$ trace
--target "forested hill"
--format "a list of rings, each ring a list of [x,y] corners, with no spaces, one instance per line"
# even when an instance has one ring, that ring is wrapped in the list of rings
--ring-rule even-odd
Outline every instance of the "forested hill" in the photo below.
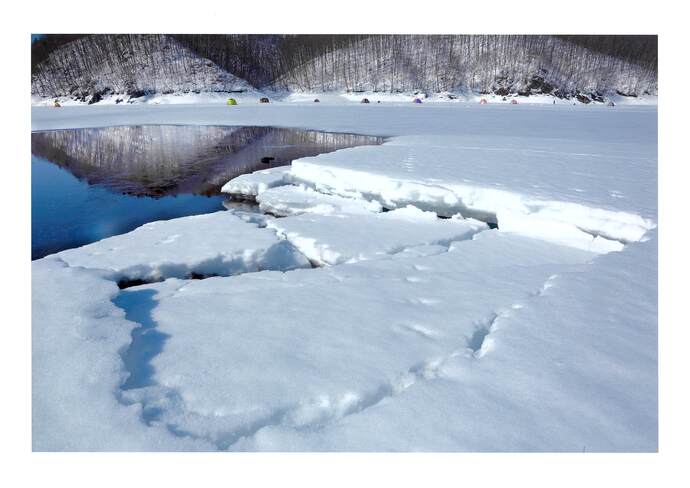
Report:
[[[385,92],[423,91],[428,92],[519,94],[549,93],[562,98],[579,97],[594,99],[613,93],[631,96],[657,93],[657,37],[650,36],[403,35],[46,35],[32,43],[32,94],[40,96],[67,96],[84,101],[96,102],[109,93],[136,96],[147,93],[220,92],[244,91],[253,89],[316,92],[378,91]]]

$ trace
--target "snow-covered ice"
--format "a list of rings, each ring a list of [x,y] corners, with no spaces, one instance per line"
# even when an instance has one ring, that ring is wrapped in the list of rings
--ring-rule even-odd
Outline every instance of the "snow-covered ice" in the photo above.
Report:
[[[106,270],[117,280],[131,280],[154,281],[169,278],[188,278],[191,274],[204,276],[229,275],[266,269],[287,270],[309,266],[308,261],[287,242],[276,237],[275,233],[243,220],[231,212],[221,211],[216,213],[148,223],[129,233],[108,238],[79,248],[62,251],[56,255],[70,266]]]
[[[140,405],[122,403],[116,396],[119,386],[126,376],[119,351],[127,347],[131,339],[130,331],[139,325],[126,320],[123,311],[110,301],[119,293],[116,284],[97,271],[71,267],[58,259],[50,257],[32,262],[32,277],[34,284],[32,292],[32,417],[33,449],[38,451],[91,450],[168,450],[211,449],[210,445],[204,442],[171,436],[167,429],[148,426],[140,421]]]
[[[655,451],[657,447],[657,214],[656,109],[644,107],[482,106],[459,104],[345,106],[295,103],[262,107],[161,106],[33,108],[32,129],[151,123],[273,125],[386,136],[384,145],[352,148],[294,161],[292,166],[243,176],[225,184],[224,191],[256,200],[269,217],[236,210],[151,224],[129,233],[33,262],[34,450],[188,450],[369,451]],[[116,280],[162,281],[118,290]]]
[[[328,215],[345,213],[352,214],[378,212],[382,211],[382,205],[377,201],[369,201],[358,198],[346,198],[333,195],[329,195],[315,191],[308,187],[289,185],[284,185],[278,187],[259,191],[256,198],[262,211],[277,216],[285,216],[306,213],[312,213]],[[235,179],[227,184],[234,185]]]
[[[534,290],[511,303],[496,308],[476,325],[476,342],[462,343],[462,314],[454,316],[459,349],[431,355],[397,378],[398,382],[382,387],[377,397],[342,414],[336,409],[346,396],[323,399],[320,405],[333,416],[317,429],[300,429],[298,424],[287,422],[268,425],[236,444],[234,448],[250,450],[385,451],[413,450],[452,451],[655,451],[657,440],[657,289],[656,238],[649,242],[632,244],[626,252],[608,254],[582,266],[562,267],[552,274],[544,267],[510,268],[517,274],[537,273],[548,277]],[[516,243],[511,239],[503,249],[513,259]],[[461,246],[471,246],[476,241],[462,241]],[[487,268],[491,275],[502,268]],[[425,341],[439,340],[433,335]],[[424,332],[439,330],[423,328]]]
[[[620,144],[601,142],[589,144],[586,153],[572,141],[547,141],[534,137],[518,139],[507,137],[496,140],[486,136],[458,137],[442,136],[397,137],[377,149],[358,147],[293,162],[288,178],[325,193],[379,200],[385,207],[394,208],[411,204],[448,215],[458,212],[495,222],[503,229],[592,250],[620,250],[623,242],[637,241],[656,224],[649,217],[653,216],[656,196],[654,154],[646,147],[628,147]],[[605,160],[612,172],[601,172],[597,168]]]
[[[268,426],[282,426],[300,432],[316,431],[403,392],[437,363],[455,355],[472,355],[482,347],[478,338],[496,313],[512,310],[511,305],[525,301],[541,289],[550,276],[592,258],[591,254],[565,247],[547,246],[519,236],[505,237],[494,231],[496,243],[487,246],[502,253],[511,266],[486,267],[465,258],[464,247],[479,248],[491,239],[465,241],[451,251],[428,257],[403,257],[287,273],[247,274],[232,278],[150,285],[149,290],[160,290],[152,316],[158,331],[168,336],[162,352],[153,359],[157,386],[129,393],[131,399],[162,411],[159,421],[224,448]]]
[[[268,228],[275,229],[278,235],[283,237],[313,262],[332,265],[371,259],[400,252],[415,246],[435,244],[448,245],[453,241],[472,238],[475,234],[487,228],[486,224],[475,221],[459,219],[439,219],[435,213],[422,211],[415,207],[410,206],[385,213],[371,214],[358,213],[354,214],[343,213],[336,215],[305,214],[273,220],[267,223]]]
[[[227,183],[222,187],[221,191],[236,197],[240,197],[248,199],[255,198],[259,193],[271,188],[286,184],[284,178],[290,168],[285,167],[275,167],[243,175],[233,179]]]

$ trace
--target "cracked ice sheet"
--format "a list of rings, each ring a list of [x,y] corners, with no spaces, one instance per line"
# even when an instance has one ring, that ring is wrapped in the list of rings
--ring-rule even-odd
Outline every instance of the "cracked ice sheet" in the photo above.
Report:
[[[290,426],[269,426],[237,444],[234,448],[251,450],[342,451],[632,451],[653,452],[657,450],[657,306],[655,298],[657,289],[656,235],[648,242],[632,244],[622,252],[606,254],[574,271],[559,270],[536,295],[519,300],[498,315],[492,332],[487,336],[488,350],[481,358],[459,354],[431,370],[427,381],[418,381],[395,398],[384,400],[359,414],[346,417],[317,431],[301,431]]]
[[[172,277],[185,278],[192,272],[207,275],[227,275],[264,269],[285,270],[309,266],[309,262],[290,245],[276,236],[274,231],[259,228],[257,224],[245,221],[227,210],[214,213],[148,223],[128,233],[108,238],[79,248],[67,250],[56,255],[71,266],[109,270],[116,279],[139,279],[151,281]]]
[[[410,206],[385,213],[368,213],[329,215],[305,214],[272,220],[267,223],[268,227],[276,230],[278,235],[283,236],[313,262],[332,265],[380,258],[403,251],[407,248],[427,244],[449,244],[454,240],[471,239],[475,234],[489,229],[484,223],[472,220],[464,220],[459,218],[439,219],[435,213],[423,211]]]
[[[166,429],[146,426],[139,418],[141,408],[137,405],[124,405],[117,400],[116,391],[126,375],[118,352],[130,343],[130,331],[137,325],[124,319],[124,312],[109,301],[118,293],[117,286],[101,272],[68,267],[58,259],[46,258],[32,262],[32,448],[36,451],[209,450],[212,446],[204,442],[173,437]]]
[[[446,215],[459,212],[466,216],[497,217],[500,227],[518,228],[521,233],[582,247],[577,231],[589,232],[625,242],[637,241],[654,226],[656,215],[656,144],[617,143],[595,140],[591,141],[548,139],[533,137],[451,136],[405,136],[394,138],[380,146],[352,148],[294,161],[286,180],[307,185],[325,193],[378,200],[389,209],[410,204]],[[562,237],[564,226],[569,226],[575,235]]]
[[[256,198],[260,205],[260,209],[264,212],[279,216],[297,215],[304,213],[312,213],[330,215],[342,213],[353,214],[367,214],[381,212],[382,208],[381,204],[375,201],[369,201],[357,198],[347,198],[324,194],[307,187],[301,186],[286,185],[259,192]]]
[[[221,448],[231,448],[238,441],[272,425],[298,430],[320,429],[403,393],[428,365],[456,354],[470,354],[473,337],[496,313],[524,301],[543,286],[548,277],[592,259],[592,254],[518,236],[487,232],[484,238],[455,243],[448,252],[428,257],[398,257],[314,270],[298,270],[288,273],[266,272],[188,282],[170,280],[166,283],[146,285],[148,289],[160,291],[152,315],[158,331],[169,336],[161,353],[152,360],[158,386],[128,391],[128,398],[164,409],[159,422],[191,436],[209,440]],[[472,257],[498,252],[498,265],[488,273],[484,261]],[[442,446],[443,432],[429,433],[438,437],[438,446]],[[407,419],[399,418],[397,428],[404,430]],[[280,447],[291,449],[289,442]]]

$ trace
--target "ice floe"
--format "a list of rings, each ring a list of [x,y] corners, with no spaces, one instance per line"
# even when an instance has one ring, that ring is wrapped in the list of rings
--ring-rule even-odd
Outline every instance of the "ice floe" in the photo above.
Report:
[[[286,270],[309,266],[308,261],[287,242],[277,237],[273,231],[261,228],[257,224],[246,222],[231,212],[221,211],[209,214],[148,223],[129,233],[112,237],[78,248],[60,252],[56,255],[70,266],[106,270],[110,271],[114,279],[132,281],[156,281],[168,278],[189,278],[195,275],[207,276],[229,275],[266,269]]]
[[[289,170],[289,167],[276,167],[258,171],[240,176],[231,180],[222,187],[221,191],[236,197],[249,199],[253,199],[260,193],[268,189],[285,184],[284,177]]]

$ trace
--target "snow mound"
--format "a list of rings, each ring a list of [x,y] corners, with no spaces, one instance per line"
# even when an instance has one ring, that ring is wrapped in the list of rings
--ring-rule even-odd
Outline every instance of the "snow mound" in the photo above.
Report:
[[[156,281],[173,277],[186,278],[195,275],[209,276],[228,275],[265,269],[286,270],[309,266],[308,261],[287,242],[278,238],[272,231],[247,222],[227,211],[221,211],[216,213],[148,223],[129,233],[108,238],[82,247],[61,252],[56,255],[70,266],[108,270],[116,280],[130,280]]]
[[[286,216],[304,213],[312,213],[330,215],[344,213],[350,214],[373,213],[379,212],[383,209],[378,202],[359,199],[345,198],[333,195],[327,195],[302,186],[287,185],[272,188],[259,192],[256,198],[262,211],[278,216]]]
[[[267,221],[267,227],[276,230],[277,234],[291,243],[314,263],[331,265],[385,257],[403,251],[407,248],[427,244],[448,244],[453,241],[472,238],[477,233],[487,229],[486,225],[480,222],[458,219],[440,219],[432,212],[425,212],[411,206],[389,212],[377,214],[372,213],[327,215],[305,214]]]

